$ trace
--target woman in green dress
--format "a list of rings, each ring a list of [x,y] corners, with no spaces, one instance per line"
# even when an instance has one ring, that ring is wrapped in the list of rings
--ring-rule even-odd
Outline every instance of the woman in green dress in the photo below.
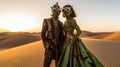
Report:
[[[64,6],[62,12],[63,10],[63,15],[66,19],[65,23],[64,24],[65,40],[65,41],[61,50],[61,54],[58,62],[57,67],[104,67],[92,53],[85,47],[81,40],[80,38],[79,40],[79,36],[81,33],[81,31],[78,25],[77,24],[75,19],[73,18],[77,16],[76,15],[71,5],[66,5]],[[76,32],[78,33],[74,34],[74,30],[78,31]]]

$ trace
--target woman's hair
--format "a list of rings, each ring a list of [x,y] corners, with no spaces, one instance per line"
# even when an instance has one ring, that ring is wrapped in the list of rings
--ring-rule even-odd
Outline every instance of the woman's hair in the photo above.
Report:
[[[65,5],[63,8],[67,7],[71,7],[72,14],[71,15],[72,18],[76,17],[76,14],[72,6],[70,5]]]

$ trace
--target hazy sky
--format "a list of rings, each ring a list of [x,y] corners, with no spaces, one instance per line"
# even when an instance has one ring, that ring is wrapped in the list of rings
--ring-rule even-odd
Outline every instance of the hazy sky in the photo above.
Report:
[[[45,18],[49,18],[51,14],[51,11],[50,6],[54,5],[57,2],[59,2],[59,5],[62,7],[67,4],[68,4],[72,5],[75,10],[75,11],[77,15],[76,19],[78,24],[82,30],[86,30],[94,32],[105,31],[107,32],[112,31],[120,31],[120,1],[118,0],[0,0],[0,28],[5,29],[7,29],[11,31],[22,31],[31,29],[35,29],[34,28],[39,30],[42,26],[43,19]],[[64,22],[65,19],[62,18],[62,15],[60,15],[60,20]]]

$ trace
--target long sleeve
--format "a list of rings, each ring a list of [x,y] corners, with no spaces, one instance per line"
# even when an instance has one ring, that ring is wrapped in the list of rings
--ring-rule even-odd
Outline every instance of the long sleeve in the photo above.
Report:
[[[80,37],[78,36],[81,34],[81,30],[77,24],[74,18],[73,21],[71,23],[74,29],[76,29],[77,32],[76,37]]]
[[[46,34],[47,30],[47,24],[44,18],[42,29],[41,34],[41,35],[43,42],[44,48],[47,48],[48,47]]]
[[[46,37],[47,28],[47,24],[44,18],[42,29],[41,34],[42,39],[44,40],[48,39]]]

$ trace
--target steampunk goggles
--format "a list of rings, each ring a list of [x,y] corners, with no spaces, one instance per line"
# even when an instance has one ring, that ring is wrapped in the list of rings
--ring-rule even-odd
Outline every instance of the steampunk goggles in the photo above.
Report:
[[[70,12],[71,11],[71,7],[64,7],[62,11],[65,12],[63,11],[67,12]]]

